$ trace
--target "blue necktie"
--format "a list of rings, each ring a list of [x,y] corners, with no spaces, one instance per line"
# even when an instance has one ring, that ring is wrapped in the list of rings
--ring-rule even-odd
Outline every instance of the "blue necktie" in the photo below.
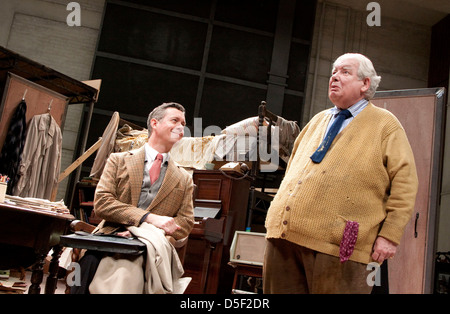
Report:
[[[334,139],[338,133],[345,119],[346,119],[352,116],[349,110],[343,110],[339,112],[337,117],[330,128],[324,139],[317,149],[310,158],[311,158],[314,163],[320,163],[323,159],[326,153]]]

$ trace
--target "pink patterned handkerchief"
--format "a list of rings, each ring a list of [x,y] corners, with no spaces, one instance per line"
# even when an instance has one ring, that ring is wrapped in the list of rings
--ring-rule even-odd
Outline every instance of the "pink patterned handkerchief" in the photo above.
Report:
[[[359,227],[359,223],[357,222],[351,221],[347,221],[346,225],[340,245],[340,262],[342,263],[348,260],[351,255],[353,252],[357,239]]]

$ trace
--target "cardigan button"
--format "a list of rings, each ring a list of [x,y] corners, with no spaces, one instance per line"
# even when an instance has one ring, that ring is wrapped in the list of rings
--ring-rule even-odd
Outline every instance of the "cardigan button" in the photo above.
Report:
[[[285,238],[286,236],[285,232],[284,234],[283,232],[281,235],[282,238]]]
[[[290,210],[290,206],[286,206],[286,211],[289,211]]]
[[[282,224],[287,225],[288,223],[288,221],[286,220],[282,222],[284,223]]]

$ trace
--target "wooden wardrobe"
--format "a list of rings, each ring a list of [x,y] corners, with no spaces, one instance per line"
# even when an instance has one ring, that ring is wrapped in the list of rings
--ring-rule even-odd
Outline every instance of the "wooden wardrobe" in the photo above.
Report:
[[[377,106],[384,108],[392,112],[400,121],[406,132],[414,154],[419,181],[419,187],[413,215],[406,228],[395,258],[388,261],[389,293],[395,294],[412,293],[433,293],[434,264],[436,249],[437,231],[439,212],[439,197],[441,189],[442,165],[444,142],[445,110],[445,88],[429,88],[422,89],[377,92],[372,102]]]

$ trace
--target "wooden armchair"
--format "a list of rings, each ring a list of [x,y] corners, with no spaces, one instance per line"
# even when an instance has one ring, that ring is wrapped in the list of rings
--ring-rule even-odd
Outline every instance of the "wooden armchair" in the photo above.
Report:
[[[119,253],[135,255],[143,254],[146,250],[146,245],[137,238],[129,239],[112,235],[98,235],[92,234],[96,227],[95,226],[80,220],[74,220],[70,226],[71,234],[61,236],[59,245],[63,247],[69,247],[73,248],[72,255],[72,262],[78,262],[80,259],[80,254],[82,249],[113,253]],[[173,237],[167,236],[168,240],[175,248],[182,264],[184,264],[185,255],[188,241],[188,237],[176,241]],[[193,195],[193,200],[196,199],[198,187],[194,184]],[[69,293],[70,289],[68,287],[65,293]]]
[[[142,254],[146,249],[144,244],[139,239],[128,239],[111,235],[94,235],[91,233],[95,230],[95,226],[79,220],[75,220],[71,223],[70,228],[73,233],[68,235],[61,236],[60,241],[60,245],[64,247],[70,247],[74,248],[72,256],[72,261],[75,262],[79,261],[81,249],[86,249],[114,253],[122,253],[136,255]],[[168,240],[175,248],[183,265],[186,252],[188,237],[176,241],[173,237],[167,236]],[[196,199],[198,187],[194,183],[193,194],[193,200]]]
[[[81,253],[83,249],[112,253],[120,253],[134,255],[140,255],[146,253],[146,246],[143,242],[136,238],[129,239],[110,235],[95,235],[91,233],[95,230],[95,226],[79,220],[75,220],[70,224],[70,229],[73,233],[68,235],[60,236],[60,246],[73,248],[72,253],[72,262],[78,262],[81,257]],[[188,237],[177,241],[173,237],[168,237],[169,241],[175,248],[182,264],[184,264],[184,259],[186,252]],[[70,288],[68,284],[66,287],[65,293],[70,295]]]
[[[141,255],[146,249],[145,244],[136,238],[130,239],[125,238],[112,235],[95,235],[91,233],[95,230],[95,226],[79,220],[75,220],[71,223],[70,228],[73,233],[68,235],[61,236],[60,241],[60,245],[64,247],[70,247],[74,249],[72,255],[72,262],[79,262],[81,249],[93,250],[97,251],[113,253],[119,253],[135,255]],[[171,236],[167,237],[169,241],[175,248],[182,264],[183,264],[186,251],[186,246],[188,241],[188,237],[179,240],[175,240]]]

